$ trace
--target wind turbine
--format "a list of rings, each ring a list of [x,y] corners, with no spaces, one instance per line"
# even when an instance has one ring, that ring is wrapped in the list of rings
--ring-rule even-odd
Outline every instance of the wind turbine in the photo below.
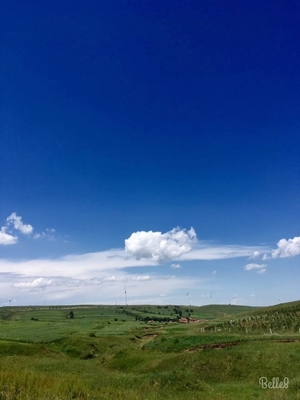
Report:
[[[11,299],[9,299],[9,307],[11,304]]]
[[[127,306],[127,295],[126,286],[124,286],[125,301],[125,306]]]
[[[190,307],[190,293],[187,293],[186,296],[188,296],[189,304]]]
[[[212,304],[212,295],[213,291],[211,291],[210,296],[210,301]]]

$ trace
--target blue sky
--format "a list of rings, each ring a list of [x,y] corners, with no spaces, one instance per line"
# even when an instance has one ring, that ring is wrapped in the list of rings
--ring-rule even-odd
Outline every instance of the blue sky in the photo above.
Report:
[[[300,78],[299,29],[300,3],[293,1],[175,1],[156,2],[126,1],[23,1],[3,0],[1,13],[0,212],[0,304],[33,304],[124,303],[125,286],[129,303],[188,304],[188,292],[192,304],[226,303],[264,305],[299,299],[300,225],[300,117]]]

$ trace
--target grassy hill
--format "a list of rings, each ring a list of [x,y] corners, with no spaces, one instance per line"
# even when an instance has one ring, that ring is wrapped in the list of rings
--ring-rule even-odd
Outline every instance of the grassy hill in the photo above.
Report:
[[[300,301],[262,308],[232,305],[182,306],[104,306],[6,307],[0,308],[0,400],[31,400],[102,399],[209,399],[213,400],[236,399],[300,399],[300,332],[296,329],[299,318]],[[271,381],[273,377],[289,379],[288,389],[263,389],[259,383],[259,377],[265,377]],[[202,320],[200,322],[183,324],[177,321],[180,315]]]

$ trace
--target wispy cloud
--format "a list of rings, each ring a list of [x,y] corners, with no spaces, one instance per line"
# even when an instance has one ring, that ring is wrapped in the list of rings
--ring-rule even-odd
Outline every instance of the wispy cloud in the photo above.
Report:
[[[245,265],[244,268],[247,271],[253,270],[257,270],[258,275],[259,274],[262,274],[266,272],[266,269],[267,265],[265,264],[250,263],[250,264]]]
[[[171,268],[174,269],[178,269],[182,268],[180,264],[171,264]]]
[[[20,274],[3,274],[0,286],[2,298],[16,298],[18,303],[24,299],[24,293],[26,296],[26,304],[41,304],[41,301],[48,300],[52,303],[59,302],[77,303],[93,302],[105,304],[106,303],[111,304],[117,301],[121,303],[124,301],[124,286],[125,284],[129,303],[142,303],[145,298],[151,299],[152,303],[157,297],[157,303],[161,302],[160,298],[162,292],[166,296],[180,296],[185,292],[185,287],[194,288],[204,288],[204,282],[199,278],[178,277],[171,275],[139,274],[132,274],[125,271],[119,271],[115,270],[112,274],[98,272],[97,276],[86,278],[79,278],[55,276],[47,277],[33,277],[32,279]],[[44,293],[42,298],[40,292]]]
[[[26,282],[22,282],[13,284],[13,287],[24,289],[37,291],[42,290],[44,290],[46,286],[51,285],[52,281],[51,279],[43,278],[37,278],[32,281]]]
[[[258,248],[265,251],[269,251],[269,249],[265,247],[261,246],[255,246],[233,245],[216,245],[210,242],[206,242],[198,242],[190,252],[183,254],[180,258],[180,260],[215,260],[235,258],[242,257],[248,257]]]
[[[259,274],[264,274],[266,272],[266,268],[261,268],[263,269],[260,269],[256,272]]]
[[[34,276],[38,275],[43,276],[59,276],[88,278],[93,274],[105,271],[120,270],[129,267],[139,267],[157,265],[157,262],[150,260],[137,260],[133,257],[128,256],[123,249],[113,249],[107,251],[91,253],[77,254],[73,254],[51,259],[36,259],[16,261],[10,260],[0,260],[0,272],[8,272],[12,273],[25,274],[28,276]]]
[[[34,239],[38,239],[43,238],[50,240],[54,240],[55,238],[55,229],[51,228],[52,229],[47,228],[46,230],[40,233],[38,233],[34,234]]]

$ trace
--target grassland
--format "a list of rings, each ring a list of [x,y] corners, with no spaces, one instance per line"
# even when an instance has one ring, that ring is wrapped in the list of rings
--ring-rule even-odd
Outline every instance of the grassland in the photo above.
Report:
[[[206,399],[211,400],[236,399],[300,399],[300,301],[266,308],[257,308],[228,305],[211,305],[203,307],[155,306],[87,306],[53,307],[0,307],[0,400],[130,399],[144,400],[165,399]],[[288,379],[288,387],[263,389],[259,382],[259,377],[266,377],[270,383],[273,378]],[[183,316],[198,322],[182,323],[178,322]]]

